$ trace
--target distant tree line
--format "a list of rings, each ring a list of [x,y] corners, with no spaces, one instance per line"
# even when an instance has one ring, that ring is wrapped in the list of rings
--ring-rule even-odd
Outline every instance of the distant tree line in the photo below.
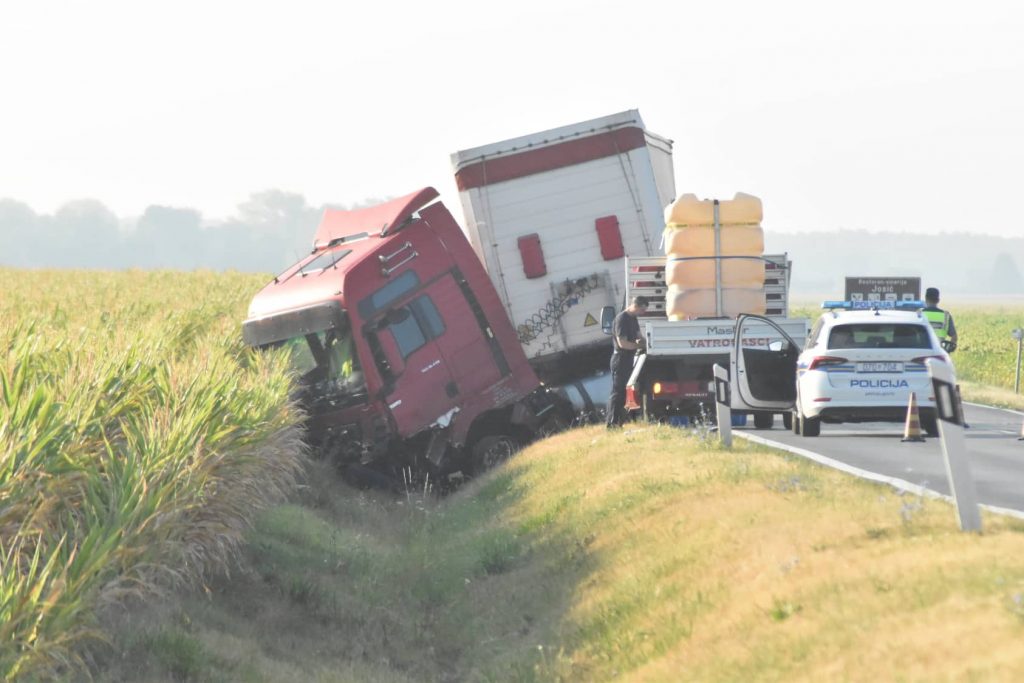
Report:
[[[766,250],[773,253],[787,252],[793,261],[792,284],[794,290],[839,296],[844,294],[844,276],[922,276],[922,288],[937,286],[946,299],[959,294],[1024,294],[1024,278],[1019,267],[1024,263],[1024,238],[1010,238],[964,233],[940,233],[926,235],[892,231],[880,232],[853,230],[807,233],[788,233],[766,230]]]
[[[35,268],[46,267],[112,269],[137,268],[204,269],[278,272],[310,250],[315,229],[326,206],[311,207],[301,194],[270,190],[251,195],[228,220],[206,221],[197,209],[152,205],[136,218],[120,218],[100,202],[91,199],[68,202],[51,215],[38,214],[25,204],[11,199],[0,199],[0,265]],[[1024,238],[1007,238],[965,233],[920,234],[850,230],[796,233],[770,230],[766,229],[767,252],[787,252],[794,263],[792,282],[794,292],[843,294],[843,276],[921,276],[924,286],[938,286],[945,295],[995,293],[1024,294],[1024,278],[1020,269],[1024,261]],[[355,207],[378,203],[380,199],[368,199]]]
[[[302,195],[278,190],[255,193],[226,220],[206,222],[196,209],[151,205],[137,218],[121,219],[99,201],[89,199],[68,202],[51,215],[37,214],[26,204],[10,199],[0,199],[0,265],[35,268],[43,267],[113,269],[136,268],[205,269],[277,272],[311,249],[314,232],[325,207],[310,207]]]

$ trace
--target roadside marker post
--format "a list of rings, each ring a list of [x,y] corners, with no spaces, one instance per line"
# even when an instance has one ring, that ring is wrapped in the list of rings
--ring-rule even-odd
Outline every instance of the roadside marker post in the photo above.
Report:
[[[731,400],[731,389],[727,370],[716,363],[713,368],[716,404],[716,414],[720,439],[727,448],[732,448],[732,435],[731,431],[732,421],[730,404]]]
[[[1024,348],[1024,329],[1020,328],[1017,328],[1012,331],[1012,338],[1016,340],[1018,348],[1017,350],[1015,380],[1015,393],[1020,393],[1020,383],[1022,356],[1022,348]]]
[[[967,455],[961,406],[952,371],[946,363],[928,358],[925,362],[931,377],[935,399],[940,437],[950,489],[953,497],[962,531],[982,531],[982,526],[975,485],[971,474]]]

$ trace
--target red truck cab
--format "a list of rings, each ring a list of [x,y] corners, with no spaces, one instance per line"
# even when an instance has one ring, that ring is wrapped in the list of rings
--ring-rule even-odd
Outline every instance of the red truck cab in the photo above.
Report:
[[[308,433],[312,444],[349,464],[389,463],[406,467],[421,457],[440,470],[467,469],[466,457],[484,437],[500,435],[522,443],[533,434],[554,406],[528,362],[492,284],[467,239],[433,188],[426,188],[377,206],[351,211],[327,210],[316,233],[313,251],[266,285],[254,298],[242,330],[245,341],[255,347],[287,346],[298,376],[299,397],[308,415]]]

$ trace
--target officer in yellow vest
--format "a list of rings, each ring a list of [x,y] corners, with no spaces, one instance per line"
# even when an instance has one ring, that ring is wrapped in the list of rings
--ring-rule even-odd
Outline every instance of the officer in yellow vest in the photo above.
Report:
[[[939,289],[932,287],[928,287],[925,294],[925,306],[922,312],[931,325],[943,348],[948,352],[953,352],[957,347],[957,333],[952,314],[938,307],[939,299]]]
[[[921,311],[932,327],[941,344],[943,349],[950,353],[957,349],[957,334],[952,315],[947,311],[938,307],[939,298],[939,289],[931,287],[926,289],[925,300],[926,307]],[[964,428],[970,428],[964,417],[959,385],[956,386],[961,422]]]

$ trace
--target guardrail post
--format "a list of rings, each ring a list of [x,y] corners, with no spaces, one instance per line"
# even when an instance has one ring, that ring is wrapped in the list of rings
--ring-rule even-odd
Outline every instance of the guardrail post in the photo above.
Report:
[[[713,368],[716,402],[716,414],[720,438],[723,444],[728,448],[732,447],[731,421],[731,389],[727,370],[716,363]]]
[[[925,362],[932,381],[942,448],[949,483],[962,531],[981,531],[982,525],[974,481],[971,474],[967,455],[960,398],[951,369],[945,362],[928,359]]]

